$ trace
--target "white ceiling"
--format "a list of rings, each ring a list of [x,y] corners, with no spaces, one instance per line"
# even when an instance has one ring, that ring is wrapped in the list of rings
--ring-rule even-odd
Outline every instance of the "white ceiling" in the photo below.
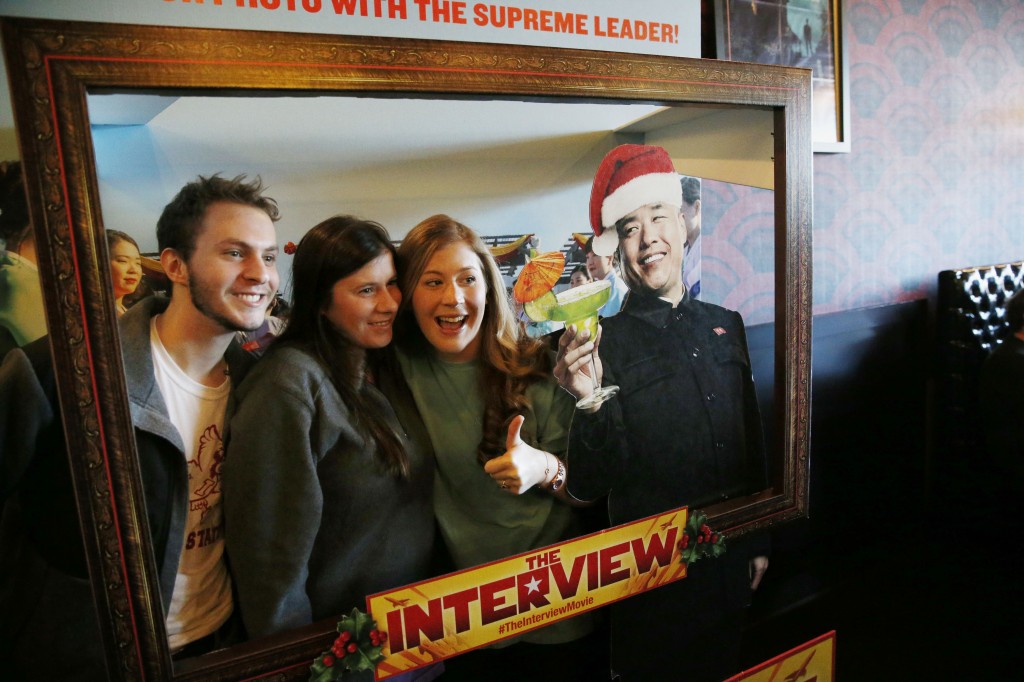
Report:
[[[162,208],[185,182],[210,173],[260,175],[283,210],[278,229],[280,241],[297,240],[310,226],[331,215],[345,211],[380,221],[397,237],[432,213],[447,212],[485,234],[539,234],[545,247],[558,248],[575,232],[586,232],[590,182],[603,154],[618,142],[671,138],[696,126],[704,140],[717,121],[730,121],[738,112],[704,108],[670,108],[645,104],[352,97],[348,95],[296,97],[219,97],[113,94],[88,96],[105,226],[132,232],[144,249],[155,249],[154,226]],[[762,119],[730,122],[744,131],[740,152],[732,154],[716,136],[701,156],[757,158],[771,170],[771,113],[755,111]],[[681,172],[715,178],[714,172],[669,143],[665,143]]]
[[[341,97],[169,97],[142,95],[101,95],[88,98],[92,126],[144,126],[164,142],[160,149],[172,166],[204,173],[224,165],[253,168],[266,177],[289,177],[296,181],[297,197],[314,197],[326,190],[368,198],[386,198],[397,176],[408,180],[399,183],[407,197],[457,193],[472,196],[527,192],[557,183],[561,174],[607,135],[665,109],[657,106],[497,101],[424,100]],[[106,176],[125,175],[138,178],[142,169],[123,156],[120,164],[103,169]],[[145,165],[153,160],[139,155],[136,162]]]

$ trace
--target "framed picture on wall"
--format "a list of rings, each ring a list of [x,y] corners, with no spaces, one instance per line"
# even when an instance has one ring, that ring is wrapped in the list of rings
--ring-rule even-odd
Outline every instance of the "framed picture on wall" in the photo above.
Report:
[[[715,26],[718,59],[811,68],[813,84],[813,118],[812,131],[814,152],[850,152],[848,101],[848,69],[845,58],[845,46],[841,0],[715,0]]]

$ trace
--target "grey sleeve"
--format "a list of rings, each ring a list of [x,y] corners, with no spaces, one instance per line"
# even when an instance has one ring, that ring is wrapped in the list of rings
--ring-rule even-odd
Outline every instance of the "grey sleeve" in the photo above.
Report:
[[[301,396],[283,372],[254,375],[231,420],[223,478],[226,550],[237,592],[241,615],[250,636],[263,636],[312,622],[312,609],[306,587],[309,560],[320,525],[323,497],[317,474],[318,453],[314,451],[316,410],[314,398],[308,390]]]
[[[17,486],[34,455],[38,435],[52,424],[55,416],[51,405],[28,358],[22,350],[14,349],[8,353],[0,367],[0,502],[7,499]]]

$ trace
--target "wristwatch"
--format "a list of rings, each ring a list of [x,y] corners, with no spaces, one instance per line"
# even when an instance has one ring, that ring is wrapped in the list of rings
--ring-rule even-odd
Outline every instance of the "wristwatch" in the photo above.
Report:
[[[550,490],[557,491],[564,485],[566,478],[566,469],[564,464],[561,460],[556,458],[558,462],[558,465],[556,473],[554,477],[549,484]]]

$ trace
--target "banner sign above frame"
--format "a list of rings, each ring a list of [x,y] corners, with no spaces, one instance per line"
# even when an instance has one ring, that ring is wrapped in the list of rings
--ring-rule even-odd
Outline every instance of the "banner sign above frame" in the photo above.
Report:
[[[64,0],[5,0],[0,7],[1,15],[57,19],[195,27],[399,37],[561,47],[681,57],[700,57],[700,0],[647,0],[643,3],[627,4],[617,0],[507,0],[503,2],[475,2],[471,0],[96,0],[86,3],[69,3]]]

